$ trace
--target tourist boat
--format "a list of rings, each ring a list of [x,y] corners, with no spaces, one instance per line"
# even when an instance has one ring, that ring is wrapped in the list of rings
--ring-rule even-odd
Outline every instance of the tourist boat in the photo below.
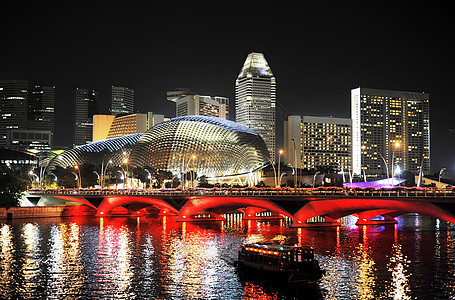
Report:
[[[302,247],[286,245],[282,245],[269,243],[256,243],[252,244],[244,245],[238,253],[238,260],[236,263],[239,271],[252,273],[260,277],[265,277],[273,280],[286,281],[289,283],[298,283],[296,282],[314,283],[320,279],[325,274],[325,270],[321,270],[319,263],[314,257],[314,249],[310,247]]]

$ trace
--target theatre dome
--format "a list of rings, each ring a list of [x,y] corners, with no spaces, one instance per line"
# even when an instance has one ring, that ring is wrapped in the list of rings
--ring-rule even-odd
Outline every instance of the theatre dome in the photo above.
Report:
[[[131,165],[142,168],[150,167],[160,170],[166,170],[177,174],[194,170],[198,177],[204,175],[209,178],[243,175],[260,170],[269,163],[269,154],[262,138],[254,131],[244,126],[234,122],[214,117],[200,116],[184,116],[171,119],[159,124],[150,129],[140,137],[132,149],[129,160]]]
[[[52,159],[47,168],[48,172],[54,169],[58,166],[63,168],[86,164],[99,165],[103,163],[107,164],[109,160],[111,166],[118,166],[123,165],[123,160],[128,157],[135,143],[144,133],[139,133],[115,138],[107,139],[76,147],[66,151]]]

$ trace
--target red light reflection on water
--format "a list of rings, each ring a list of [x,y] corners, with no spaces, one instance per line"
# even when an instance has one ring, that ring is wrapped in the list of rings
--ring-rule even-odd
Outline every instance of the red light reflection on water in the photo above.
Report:
[[[347,226],[327,228],[291,228],[284,226],[283,220],[246,221],[234,214],[219,222],[176,222],[176,217],[168,215],[158,217],[136,216],[129,218],[100,218],[82,217],[7,224],[0,224],[0,298],[46,298],[46,294],[62,298],[70,298],[82,294],[88,298],[98,298],[102,295],[113,298],[136,298],[139,292],[152,298],[245,299],[282,299],[287,289],[275,288],[254,279],[245,279],[238,275],[233,264],[241,245],[253,242],[269,242],[273,240],[285,240],[290,244],[314,247],[317,259],[327,272],[321,281],[318,289],[328,299],[381,299],[406,299],[413,298],[437,285],[438,297],[448,299],[455,296],[454,231],[452,227],[431,219],[422,218],[417,221],[412,216],[398,225],[376,226]],[[415,223],[425,227],[415,228]]]

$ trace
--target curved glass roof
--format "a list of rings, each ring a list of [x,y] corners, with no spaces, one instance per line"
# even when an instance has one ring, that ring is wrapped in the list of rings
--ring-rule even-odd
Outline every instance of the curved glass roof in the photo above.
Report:
[[[139,167],[152,167],[158,169],[171,171],[175,174],[183,173],[192,170],[196,172],[198,177],[204,175],[208,177],[219,177],[237,175],[253,172],[266,166],[269,160],[269,155],[264,142],[259,135],[247,127],[234,122],[214,117],[200,116],[183,116],[161,123],[150,129],[138,140],[131,153],[130,163]]]
[[[134,134],[110,139],[103,140],[80,146],[66,151],[52,159],[48,166],[48,172],[58,166],[65,168],[70,166],[81,165],[88,163],[95,165],[100,165],[104,160],[105,164],[108,160],[112,160],[112,165],[121,165],[124,158],[129,156],[132,148],[143,134],[143,133]]]

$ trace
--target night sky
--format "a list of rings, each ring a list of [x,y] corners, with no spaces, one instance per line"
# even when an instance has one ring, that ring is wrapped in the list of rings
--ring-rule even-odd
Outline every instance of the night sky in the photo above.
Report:
[[[453,18],[449,6],[421,6],[412,1],[408,6],[372,5],[368,0],[357,4],[347,1],[338,1],[336,5],[326,2],[319,4],[295,4],[272,2],[273,6],[256,0],[229,6],[224,2],[213,2],[209,5],[189,3],[182,5],[175,2],[162,5],[155,2],[122,1],[122,5],[111,2],[103,4],[85,4],[80,1],[60,1],[51,5],[44,2],[20,2],[1,10],[0,63],[0,79],[27,79],[31,84],[56,85],[56,127],[55,138],[58,145],[71,145],[74,116],[73,91],[75,87],[94,89],[100,91],[101,113],[107,113],[109,107],[110,87],[115,84],[135,89],[136,110],[142,112],[151,111],[169,116],[174,116],[174,105],[166,100],[166,91],[178,88],[188,88],[201,94],[225,96],[231,99],[231,120],[234,115],[235,80],[249,52],[260,52],[264,54],[277,80],[278,124],[278,148],[282,147],[282,122],[288,114],[342,117],[350,117],[350,89],[357,87],[426,92],[430,94],[431,157],[433,173],[444,167],[455,170],[455,102],[453,98],[454,74]]]

